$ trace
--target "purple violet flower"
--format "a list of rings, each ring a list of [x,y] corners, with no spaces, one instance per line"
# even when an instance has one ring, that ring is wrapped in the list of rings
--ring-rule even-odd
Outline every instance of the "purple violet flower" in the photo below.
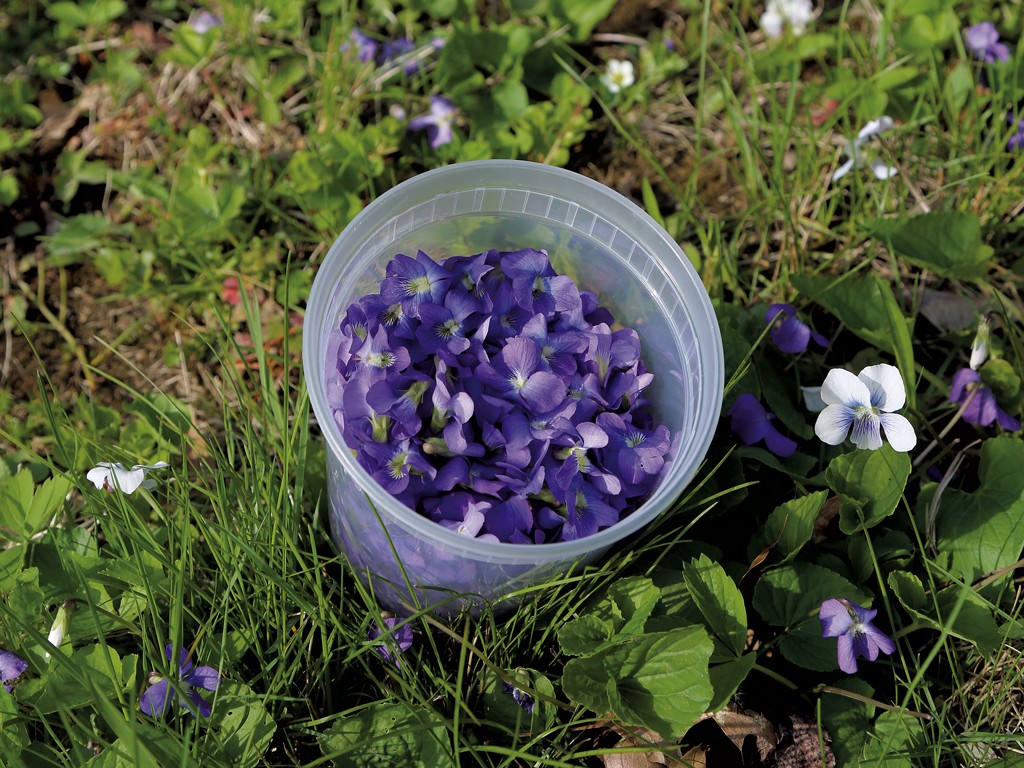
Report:
[[[994,24],[988,21],[979,23],[967,28],[965,32],[965,38],[966,46],[974,57],[986,63],[1007,62],[1010,57],[1009,48],[1003,43],[999,41],[999,34]]]
[[[783,319],[772,326],[770,333],[771,339],[780,350],[788,354],[800,354],[806,350],[811,339],[821,347],[828,347],[828,340],[820,334],[813,331],[797,317],[796,310],[792,305],[784,303],[775,303],[770,306],[765,316],[765,324],[771,324],[780,313],[784,315]]]
[[[753,445],[763,440],[770,451],[777,456],[785,458],[793,455],[797,448],[796,442],[781,434],[772,423],[775,418],[774,414],[767,411],[752,393],[741,394],[727,412],[730,417],[730,430],[747,446]]]
[[[1007,115],[1007,121],[1011,126],[1015,126],[1015,133],[1007,140],[1007,151],[1017,151],[1024,148],[1024,112],[1019,117],[1012,113]]]
[[[667,427],[659,426],[653,430],[646,430],[626,421],[618,413],[604,412],[597,416],[596,423],[608,436],[608,444],[604,451],[606,456],[605,465],[610,468],[617,468],[622,480],[631,484],[653,484],[653,479],[661,471],[664,464],[664,457],[670,448],[670,437]]]
[[[580,539],[592,535],[601,529],[615,524],[619,519],[620,511],[605,501],[606,498],[614,499],[618,494],[608,494],[587,482],[582,475],[576,474],[572,479],[564,493],[560,495],[555,485],[556,498],[565,506],[565,520],[560,533],[559,540],[567,541]]]
[[[410,440],[404,439],[392,444],[373,441],[363,443],[359,455],[360,460],[365,458],[367,466],[373,477],[384,489],[393,494],[401,494],[408,486],[413,473],[431,478],[436,475],[436,470],[415,447],[410,445]]]
[[[402,253],[397,255],[386,265],[385,278],[381,283],[381,298],[389,304],[400,303],[406,313],[418,316],[420,302],[443,303],[451,278],[451,274],[422,251],[418,251],[414,259]]]
[[[349,37],[347,42],[342,44],[340,50],[343,52],[350,50],[354,50],[359,60],[364,63],[373,62],[377,57],[381,47],[379,42],[375,39],[367,35],[357,28],[353,28],[350,32]]]
[[[411,119],[408,124],[408,129],[412,131],[425,130],[429,144],[434,149],[451,142],[453,138],[452,124],[458,111],[451,100],[445,97],[430,96],[430,111]]]
[[[204,9],[195,14],[189,21],[189,26],[200,35],[204,35],[211,30],[223,26],[223,18]]]
[[[838,637],[838,662],[841,670],[849,674],[857,673],[857,657],[861,656],[875,662],[880,652],[889,655],[895,651],[895,645],[892,640],[871,623],[878,611],[863,608],[846,599],[830,599],[823,602],[819,611],[819,617],[822,629],[822,637]]]
[[[408,57],[415,47],[413,42],[407,38],[401,37],[384,44],[380,52],[379,63],[383,65],[393,61],[406,59],[403,65],[403,71],[407,76],[411,76],[417,72],[420,66],[419,57]]]
[[[564,383],[557,375],[540,369],[540,351],[535,341],[522,337],[516,337],[509,340],[492,362],[479,365],[476,370],[476,377],[492,388],[495,393],[504,398],[514,400],[521,399],[533,413],[544,414],[557,408],[565,398],[567,389]]]
[[[179,706],[194,716],[209,717],[212,710],[211,705],[201,697],[196,688],[212,691],[217,691],[221,674],[210,666],[194,667],[189,651],[185,648],[179,648],[177,679],[173,686],[169,679],[155,672],[151,672],[148,679],[150,684],[139,700],[139,706],[142,712],[153,717],[165,717],[170,710],[174,697],[177,696]],[[163,654],[168,661],[172,660],[174,653],[173,644],[168,644]]]
[[[1021,431],[1021,422],[1001,409],[992,390],[982,382],[980,373],[970,368],[961,368],[953,377],[949,401],[964,407],[961,416],[965,422],[978,426],[987,427],[995,421],[1004,429],[1011,431]]]
[[[544,250],[527,249],[506,253],[501,257],[501,271],[512,280],[512,287],[518,305],[532,315],[538,313],[546,315],[555,312],[567,312],[580,308],[582,304],[578,289],[572,279],[555,273]]]
[[[524,692],[507,682],[502,682],[503,693],[511,694],[516,703],[529,714],[533,714],[534,704],[534,700],[532,696]]]
[[[400,667],[399,655],[405,652],[412,646],[414,637],[412,627],[408,622],[395,627],[400,623],[400,619],[392,617],[382,618],[382,622],[374,621],[367,633],[367,639],[371,641],[381,639],[381,642],[374,644],[374,650],[386,661],[391,661],[396,667]]]
[[[11,651],[0,649],[0,683],[5,691],[9,693],[12,691],[14,682],[27,670],[28,666],[27,661]]]

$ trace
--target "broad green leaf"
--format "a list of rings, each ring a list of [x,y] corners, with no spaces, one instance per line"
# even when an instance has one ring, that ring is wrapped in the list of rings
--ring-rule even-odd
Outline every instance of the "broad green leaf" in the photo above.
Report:
[[[336,768],[378,768],[385,765],[401,766],[405,768],[433,768],[437,766],[453,764],[449,746],[449,738],[442,722],[430,711],[405,702],[389,702],[379,701],[347,717],[338,720],[318,739],[324,755],[333,759]]]
[[[893,513],[901,497],[911,470],[911,462],[906,453],[897,453],[886,443],[877,450],[859,450],[841,455],[832,460],[825,472],[826,483],[843,499],[840,511],[840,529],[848,535],[874,526]]]
[[[98,691],[107,699],[116,697],[121,685],[122,667],[120,656],[109,646],[105,648],[96,643],[78,649],[65,661],[55,655],[51,661],[48,672],[40,682],[39,697],[32,703],[37,711],[43,714],[65,711],[91,704]]]
[[[867,226],[869,235],[889,243],[894,250],[916,266],[930,270],[943,277],[959,279],[977,279],[986,274],[993,249],[982,243],[979,218],[977,214],[957,211],[934,211],[915,216],[872,220]]]
[[[943,94],[947,107],[952,114],[959,113],[966,105],[975,88],[975,79],[970,67],[967,63],[961,62],[946,73],[943,85]]]
[[[747,624],[746,610],[743,597],[735,583],[726,573],[722,566],[703,555],[684,566],[683,574],[688,590],[711,631],[739,656],[742,652],[746,642]]]
[[[871,598],[860,588],[842,576],[824,567],[808,563],[796,562],[766,572],[754,587],[753,606],[769,624],[786,628],[786,633],[779,648],[787,659],[805,668],[823,671],[838,668],[835,638],[822,638],[820,623],[817,614],[822,602],[832,598],[846,598],[866,608]]]
[[[211,742],[216,745],[215,754],[226,764],[243,768],[258,765],[276,730],[276,723],[261,701],[246,684],[223,681],[217,689],[216,703],[207,727],[217,736]]]
[[[763,541],[778,551],[783,557],[783,562],[788,561],[811,539],[816,518],[827,497],[827,491],[820,491],[786,502],[776,507],[764,524]]]
[[[720,664],[713,665],[709,669],[709,677],[714,691],[712,700],[707,709],[710,712],[718,711],[727,705],[756,663],[757,657],[756,653],[748,653],[733,660]]]
[[[1013,564],[1020,558],[1024,543],[1024,443],[1015,438],[1002,436],[985,440],[981,449],[978,490],[971,492],[946,489],[940,498],[936,522],[936,531],[938,551],[949,556],[951,570],[969,584],[984,575]],[[923,490],[919,502],[920,509],[927,509],[934,495],[934,485]]]
[[[66,496],[71,487],[71,483],[66,477],[58,476],[48,479],[35,488],[26,516],[25,525],[25,531],[29,536],[33,536],[44,528],[63,504]]]
[[[562,651],[573,656],[593,652],[607,642],[616,642],[620,636],[630,636],[642,633],[645,623],[659,600],[661,593],[649,578],[642,577],[632,577],[618,580],[609,588],[608,593],[591,611],[565,624],[557,634]]]
[[[572,38],[578,41],[587,40],[596,25],[604,20],[615,6],[616,0],[552,0],[552,7],[557,10],[560,20],[570,25]]]
[[[891,291],[891,286],[874,276],[863,277],[845,276],[830,278],[813,275],[794,275],[789,279],[801,294],[829,311],[852,332],[879,349],[895,353],[886,301],[881,291]]]
[[[922,720],[897,711],[888,711],[882,713],[876,720],[864,743],[859,764],[864,768],[910,768],[919,764],[924,736]]]
[[[825,693],[821,699],[821,719],[832,739],[832,748],[839,766],[855,766],[871,726],[871,718],[874,712],[874,706],[862,700],[853,699],[843,695]],[[859,677],[853,676],[844,680],[836,686],[869,699],[874,697],[875,691],[869,684]]]
[[[654,633],[632,638],[588,656],[570,660],[565,666],[562,683],[565,694],[573,701],[601,714],[611,713],[626,723],[650,728],[666,738],[679,738],[706,709],[712,698],[713,692],[708,673],[708,662],[714,645],[702,627],[687,627],[662,633]]]
[[[8,592],[14,587],[18,575],[23,567],[26,550],[26,545],[16,545],[0,551],[0,594]]]
[[[1001,638],[992,610],[982,598],[969,588],[953,585],[940,590],[934,602],[928,598],[921,582],[915,575],[907,572],[897,571],[889,575],[887,583],[908,612],[927,626],[940,630],[947,628],[950,634],[976,644],[983,653],[990,654],[998,648]]]

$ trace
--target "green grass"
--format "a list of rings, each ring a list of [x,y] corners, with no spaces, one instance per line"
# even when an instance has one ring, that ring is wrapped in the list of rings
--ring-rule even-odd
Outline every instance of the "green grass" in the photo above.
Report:
[[[186,28],[191,6],[168,0],[143,10],[97,0],[80,25],[60,3],[22,0],[0,15],[0,216],[4,295],[0,395],[0,645],[30,660],[30,672],[0,703],[0,747],[14,766],[374,765],[373,744],[408,748],[395,765],[608,766],[612,755],[658,750],[670,765],[703,743],[712,762],[729,746],[707,721],[665,740],[627,715],[588,708],[560,685],[570,659],[559,633],[576,619],[623,632],[607,602],[616,587],[648,578],[659,595],[637,637],[694,625],[715,629],[683,575],[705,553],[739,594],[755,664],[729,703],[785,726],[794,714],[827,728],[840,765],[1016,765],[1024,754],[1020,551],[1000,553],[998,572],[963,575],[933,540],[927,509],[933,493],[967,509],[994,429],[967,426],[948,399],[950,376],[966,363],[978,311],[998,314],[989,381],[1007,411],[1021,412],[1021,155],[1007,149],[1007,116],[1024,94],[1019,13],[997,4],[845,4],[827,9],[801,37],[770,42],[757,28],[761,4],[650,3],[646,12],[613,11],[606,25],[580,35],[574,3],[499,4],[481,16],[460,0],[449,11],[422,3],[270,2],[260,19],[246,2],[221,3],[225,27],[201,37]],[[403,180],[444,163],[486,157],[546,159],[601,179],[644,206],[682,244],[716,305],[725,341],[728,403],[743,391],[758,394],[801,448],[793,462],[739,442],[724,419],[698,478],[668,514],[590,566],[528,590],[509,614],[411,615],[415,644],[396,667],[379,657],[367,633],[384,608],[331,543],[325,447],[305,390],[298,328],[313,277],[331,241],[362,206]],[[891,516],[847,535],[833,522],[791,554],[794,561],[828,570],[867,594],[898,651],[849,675],[800,664],[785,646],[815,614],[784,625],[766,613],[757,585],[786,560],[762,532],[773,509],[821,489],[839,504],[823,473],[838,452],[816,441],[796,385],[819,385],[829,367],[859,368],[896,361],[915,389],[909,413],[929,460],[956,474],[940,489],[916,464]],[[993,256],[979,277],[907,253],[870,234],[876,218],[901,219],[937,211],[975,216]],[[138,707],[150,673],[176,675],[163,653],[169,643],[223,674],[211,719],[146,717]],[[413,75],[361,63],[340,49],[353,25],[387,38],[486,40],[467,52],[448,44]],[[880,277],[912,341],[909,358],[853,307],[801,288],[807,275],[845,282]],[[786,358],[768,340],[763,309],[788,300],[832,342],[827,351]],[[883,113],[897,121],[870,149],[900,172],[881,183],[864,167],[829,183],[859,127]],[[98,462],[149,463],[168,460],[153,492],[101,493],[84,476]],[[456,142],[434,150],[388,108],[415,116],[440,92],[460,104]],[[1014,57],[985,74],[964,48],[960,26],[995,19]],[[638,83],[617,95],[597,80],[611,57],[637,61]],[[915,48],[907,36],[914,16],[957,26],[935,45]],[[985,496],[1013,543],[1024,514],[1018,499]],[[893,588],[893,572],[912,573],[922,588],[916,604]],[[62,604],[72,617],[59,651],[45,640]],[[532,718],[501,690],[513,683],[537,699]],[[225,278],[240,277],[242,304],[224,301]],[[1019,434],[1003,433],[997,450],[1018,456]],[[987,481],[1005,495],[1013,471]],[[399,723],[383,740],[382,721]]]

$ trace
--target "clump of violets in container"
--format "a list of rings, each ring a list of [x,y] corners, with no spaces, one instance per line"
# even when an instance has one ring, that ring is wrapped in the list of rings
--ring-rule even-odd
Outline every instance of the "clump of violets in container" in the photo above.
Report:
[[[670,453],[670,430],[655,423],[644,392],[654,379],[640,359],[640,340],[634,329],[616,328],[614,318],[591,291],[580,289],[570,277],[556,274],[545,251],[527,249],[452,257],[438,263],[421,250],[413,257],[399,253],[388,263],[379,291],[351,303],[332,339],[329,355],[328,398],[346,443],[366,471],[400,502],[460,535],[509,543],[543,543],[580,539],[612,525],[641,505],[656,485]]]

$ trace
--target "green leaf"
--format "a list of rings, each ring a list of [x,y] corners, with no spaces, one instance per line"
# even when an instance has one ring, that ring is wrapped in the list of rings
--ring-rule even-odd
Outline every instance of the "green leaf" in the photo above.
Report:
[[[218,687],[216,701],[208,726],[217,737],[210,741],[216,745],[216,754],[225,764],[245,768],[257,765],[265,752],[276,730],[276,723],[261,701],[246,684],[223,681]]]
[[[956,584],[943,589],[938,594],[934,602],[928,600],[921,581],[913,574],[896,570],[888,576],[888,584],[909,613],[927,626],[939,630],[946,628],[950,634],[975,644],[982,653],[990,654],[996,651],[1001,641],[1001,636],[991,609],[986,602],[971,589]]]
[[[0,551],[0,594],[8,592],[14,587],[18,575],[23,567],[26,550],[26,545],[16,545]]]
[[[943,96],[950,113],[957,114],[965,107],[975,87],[975,79],[970,67],[962,61],[946,74],[943,86]]]
[[[870,606],[870,596],[844,577],[824,567],[808,563],[796,562],[766,572],[754,587],[753,606],[769,624],[786,628],[786,633],[780,644],[780,650],[787,659],[807,669],[826,671],[838,668],[835,639],[821,637],[821,629],[817,614],[822,602],[832,598],[846,598],[862,606]]]
[[[857,764],[863,745],[871,728],[871,717],[874,712],[874,706],[864,701],[850,698],[846,696],[825,694],[821,699],[821,718],[832,739],[832,748],[839,766],[853,766]],[[841,688],[869,699],[874,697],[875,691],[868,683],[858,677],[849,677],[841,683]]]
[[[917,765],[924,736],[922,720],[897,711],[886,711],[877,718],[865,742],[858,765],[864,768],[908,768]]]
[[[661,592],[648,577],[631,577],[618,580],[609,588],[608,593],[590,612],[565,624],[558,632],[558,639],[564,653],[576,655],[594,652],[607,642],[617,642],[621,637],[642,634],[645,623],[659,600]]]
[[[985,440],[981,449],[978,490],[972,493],[947,488],[941,496],[936,519],[937,551],[950,556],[950,569],[968,584],[984,575],[1013,564],[1019,559],[1024,548],[1024,457],[1024,442],[1015,438],[1002,436]],[[918,507],[924,511],[931,504],[934,486],[922,491]],[[1008,572],[1000,581],[1011,577]]]
[[[895,452],[887,443],[877,450],[858,450],[838,456],[830,463],[825,473],[826,482],[839,495],[843,502],[840,511],[840,529],[848,535],[874,526],[893,513],[901,497],[911,470],[911,463],[907,454]]]
[[[714,645],[702,627],[688,627],[666,632],[649,634],[627,640],[588,656],[570,660],[565,666],[562,683],[565,694],[573,701],[601,714],[612,713],[625,723],[650,728],[666,738],[679,738],[706,709],[714,693],[708,675],[708,662]]]
[[[882,291],[891,291],[891,286],[874,276],[864,277],[843,276],[836,278],[829,278],[813,275],[791,275],[790,280],[801,294],[830,312],[852,332],[877,348],[895,353],[887,304]]]
[[[714,691],[712,700],[706,710],[712,712],[718,711],[727,705],[756,663],[757,657],[756,653],[749,653],[724,663],[711,666],[709,670],[709,677]]]
[[[883,288],[879,282],[878,289],[882,295],[882,302],[886,312],[886,316],[892,339],[893,350],[903,381],[907,396],[906,403],[909,408],[914,408],[916,401],[916,383],[914,379],[915,366],[914,361],[914,353],[912,340],[913,320],[904,317],[891,289]]]
[[[405,768],[433,768],[437,766],[453,764],[446,729],[431,711],[403,702],[376,702],[353,715],[338,720],[318,739],[324,755],[333,759],[336,768],[377,768],[384,765],[393,765]]]
[[[933,271],[940,276],[959,279],[979,279],[986,274],[993,249],[981,242],[980,220],[977,214],[957,211],[933,211],[909,218],[905,217],[872,220],[867,225],[869,235],[889,243],[894,250],[916,266]]]
[[[826,491],[820,491],[786,502],[776,507],[764,524],[762,540],[783,555],[783,562],[790,560],[811,538],[818,514],[828,495]]]
[[[615,6],[616,0],[552,0],[552,5],[560,19],[570,25],[570,34],[573,39],[579,41],[587,40],[596,25],[605,19]]]
[[[712,632],[739,656],[746,645],[747,619],[743,597],[735,583],[726,573],[723,567],[702,554],[683,567],[683,576],[690,594]]]

